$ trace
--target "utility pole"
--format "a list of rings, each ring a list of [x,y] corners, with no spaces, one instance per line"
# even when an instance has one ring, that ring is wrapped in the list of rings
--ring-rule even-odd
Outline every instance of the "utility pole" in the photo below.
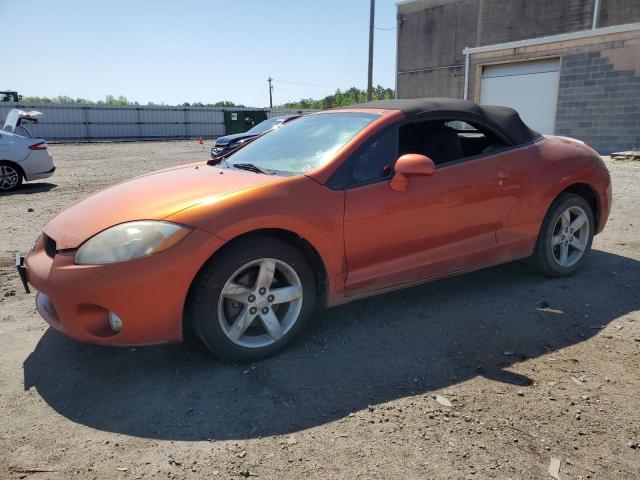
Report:
[[[373,81],[372,83],[373,63],[374,34],[375,3],[375,0],[370,0],[370,16],[369,39],[368,71],[367,99],[367,101],[371,101],[372,97]]]
[[[268,79],[269,90],[270,108],[273,108],[272,93],[273,88],[272,83],[273,80],[270,76]]]

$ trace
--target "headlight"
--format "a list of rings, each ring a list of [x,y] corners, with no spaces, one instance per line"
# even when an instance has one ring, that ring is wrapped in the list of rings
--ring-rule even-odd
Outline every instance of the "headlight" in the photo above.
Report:
[[[103,264],[124,261],[147,256],[160,252],[174,245],[187,236],[191,232],[188,228],[172,223],[160,221],[135,221],[117,225],[99,233],[84,243],[78,250],[75,256],[75,264]]]

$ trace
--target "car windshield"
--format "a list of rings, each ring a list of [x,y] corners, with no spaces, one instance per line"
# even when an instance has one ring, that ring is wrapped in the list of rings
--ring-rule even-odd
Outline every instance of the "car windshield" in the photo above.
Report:
[[[269,130],[275,126],[283,120],[275,119],[268,119],[261,122],[250,129],[247,133],[253,133],[257,134],[265,132]]]
[[[375,114],[350,112],[346,113],[318,114],[305,116],[299,119],[258,138],[233,154],[228,159],[230,164],[253,164],[268,170],[303,174],[325,163],[342,147],[369,124],[379,117]]]

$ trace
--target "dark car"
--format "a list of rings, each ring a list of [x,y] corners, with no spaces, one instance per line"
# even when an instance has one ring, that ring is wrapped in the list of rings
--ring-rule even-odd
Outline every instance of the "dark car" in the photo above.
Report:
[[[229,135],[217,138],[211,150],[211,157],[215,159],[241,146],[247,142],[266,132],[279,127],[284,124],[300,117],[302,115],[286,115],[268,119],[261,122],[246,132],[242,133]]]

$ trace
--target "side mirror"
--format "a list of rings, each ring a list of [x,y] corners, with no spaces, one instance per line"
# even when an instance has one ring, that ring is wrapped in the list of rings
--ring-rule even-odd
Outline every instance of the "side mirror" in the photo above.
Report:
[[[390,184],[391,188],[396,191],[405,191],[408,185],[408,177],[420,175],[432,175],[436,169],[434,162],[427,156],[419,154],[405,154],[397,159],[394,170],[395,172]]]

